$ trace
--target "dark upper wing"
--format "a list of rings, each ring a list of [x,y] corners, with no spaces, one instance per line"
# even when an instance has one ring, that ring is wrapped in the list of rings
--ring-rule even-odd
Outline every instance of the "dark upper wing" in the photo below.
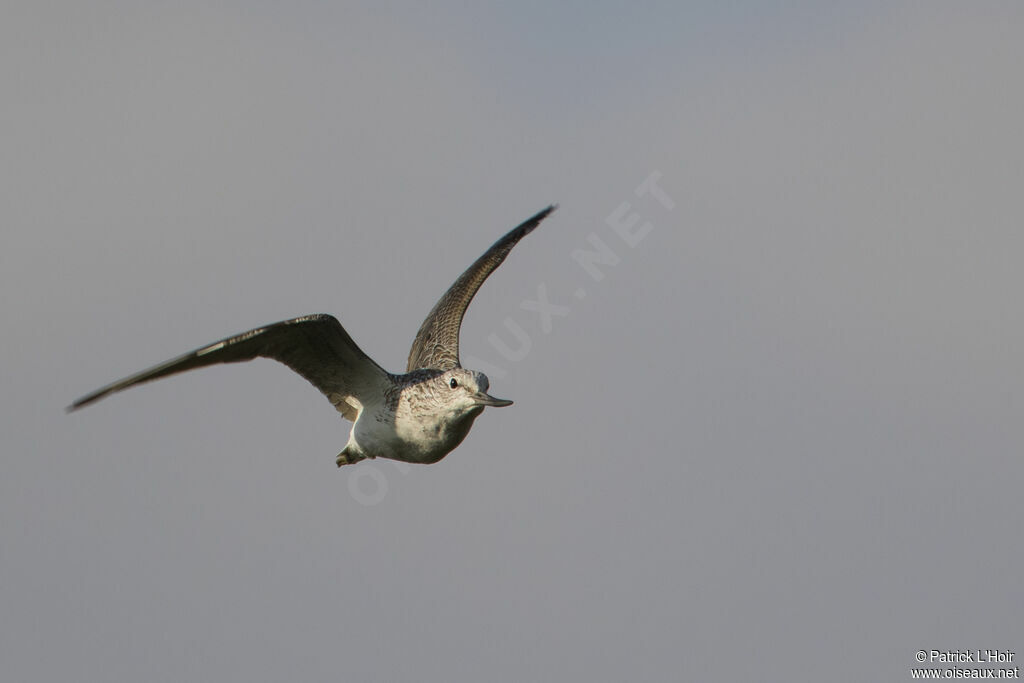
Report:
[[[388,374],[360,350],[335,317],[323,314],[300,317],[259,328],[216,342],[106,386],[75,401],[67,410],[78,409],[110,394],[135,385],[193,369],[216,364],[246,361],[264,356],[283,363],[304,377],[326,395],[345,417],[355,420],[356,410],[345,398],[354,397],[362,403],[361,396],[381,392],[390,380]]]
[[[545,218],[556,209],[558,205],[551,205],[509,232],[500,239],[467,269],[455,282],[433,308],[419,329],[409,354],[407,371],[423,368],[433,368],[447,370],[459,366],[459,332],[463,317],[470,302],[484,281],[503,261],[519,240],[534,229]]]

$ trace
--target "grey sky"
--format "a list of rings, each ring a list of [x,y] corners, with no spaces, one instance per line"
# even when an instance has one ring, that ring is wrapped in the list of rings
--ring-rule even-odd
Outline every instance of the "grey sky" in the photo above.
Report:
[[[1021,527],[1024,466],[1021,186],[1024,179],[1023,11],[1017,4],[730,4],[651,5],[643,10],[606,2],[492,7],[239,3],[13,3],[0,27],[0,214],[0,306],[4,324],[0,400],[4,441],[0,495],[0,663],[7,681],[141,681],[906,680],[918,649],[1008,648],[1024,658]],[[317,392],[282,366],[265,361],[192,373],[132,390],[68,417],[61,408],[87,390],[222,336],[303,313],[330,312],[383,367],[399,371],[420,321],[455,276],[506,230],[554,200],[562,208],[518,246],[478,295],[463,326],[462,353],[487,365],[493,392],[517,405],[484,413],[463,445],[433,467],[371,462],[335,469],[349,426]],[[571,255],[597,236],[619,259],[597,282]],[[630,247],[608,223],[618,210],[652,226]],[[528,305],[540,288],[568,314],[544,322]],[[634,190],[654,172],[674,208]],[[518,346],[510,325],[530,341],[519,357],[499,349]]]

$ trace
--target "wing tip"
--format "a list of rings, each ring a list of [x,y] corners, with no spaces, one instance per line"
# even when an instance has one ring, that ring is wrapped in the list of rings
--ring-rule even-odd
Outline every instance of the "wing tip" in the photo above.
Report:
[[[525,221],[512,232],[517,235],[517,239],[533,231],[539,224],[560,206],[556,203],[552,203]]]
[[[64,409],[66,414],[69,414],[78,410],[94,402],[103,396],[103,394],[90,394],[74,401]]]
[[[539,222],[544,219],[552,213],[559,208],[559,204],[556,202],[550,204],[545,208],[539,212],[530,220]]]

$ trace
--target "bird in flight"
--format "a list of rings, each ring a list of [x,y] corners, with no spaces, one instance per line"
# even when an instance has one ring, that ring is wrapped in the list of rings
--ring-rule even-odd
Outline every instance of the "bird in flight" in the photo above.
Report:
[[[70,412],[129,387],[189,370],[216,364],[248,361],[260,356],[284,363],[316,387],[352,425],[347,443],[336,459],[338,467],[375,457],[425,464],[439,461],[463,441],[475,420],[487,406],[500,407],[511,405],[512,401],[490,396],[488,379],[483,373],[462,368],[459,358],[459,332],[467,306],[488,276],[501,264],[515,245],[558,207],[552,204],[507,233],[478,258],[452,285],[431,310],[414,339],[404,374],[389,374],[359,348],[335,317],[327,314],[313,314],[275,323],[217,341],[101,388],[75,401],[66,409]]]

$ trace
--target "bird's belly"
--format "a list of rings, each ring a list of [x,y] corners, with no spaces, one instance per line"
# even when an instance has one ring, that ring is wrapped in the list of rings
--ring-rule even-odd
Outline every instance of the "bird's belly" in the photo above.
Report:
[[[389,459],[413,463],[427,464],[436,462],[445,456],[455,445],[447,447],[442,440],[416,430],[402,429],[400,425],[383,425],[379,423],[363,428],[358,423],[354,429],[356,441],[368,457]]]
[[[428,464],[437,462],[460,444],[468,433],[476,414],[454,423],[441,421],[426,423],[399,419],[389,424],[374,420],[364,426],[357,422],[354,429],[356,440],[369,457],[378,457],[413,463]]]

